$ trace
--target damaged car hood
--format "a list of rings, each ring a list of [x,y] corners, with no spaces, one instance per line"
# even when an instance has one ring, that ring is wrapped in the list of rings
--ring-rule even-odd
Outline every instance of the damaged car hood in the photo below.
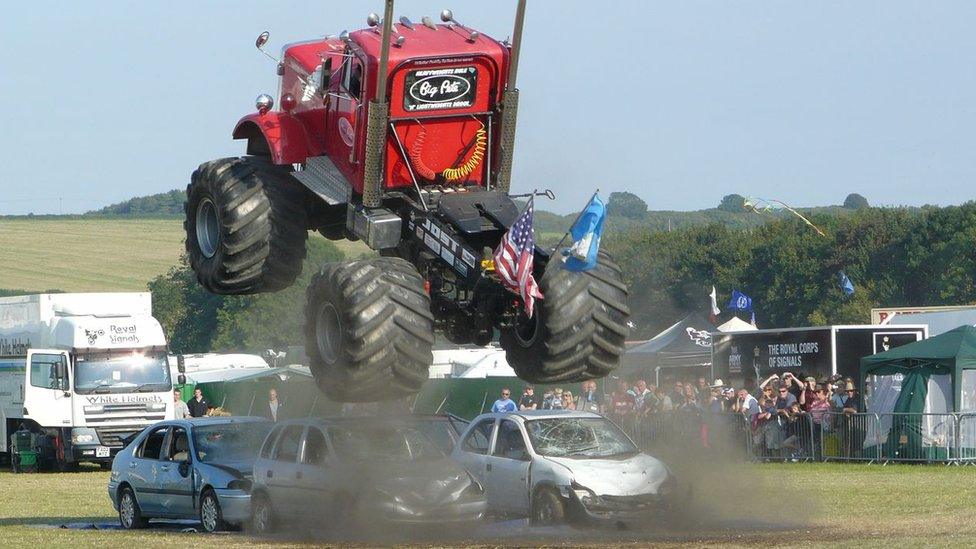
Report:
[[[591,490],[599,495],[626,496],[651,493],[656,494],[661,485],[666,481],[670,474],[666,466],[659,460],[645,454],[641,453],[626,459],[606,459],[594,458],[588,459],[557,457],[544,458],[564,466],[572,472],[575,482]]]
[[[466,472],[447,458],[424,462],[407,462],[387,465],[379,473],[375,467],[370,468],[368,484],[379,491],[411,501],[433,505],[451,502],[459,498],[472,482],[470,477]]]

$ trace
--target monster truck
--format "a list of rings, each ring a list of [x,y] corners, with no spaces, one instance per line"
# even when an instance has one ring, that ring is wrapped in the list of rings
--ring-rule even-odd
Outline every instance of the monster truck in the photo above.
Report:
[[[305,339],[312,373],[326,396],[348,402],[395,398],[418,391],[427,376],[435,330],[456,343],[488,344],[498,335],[511,366],[522,379],[535,383],[572,382],[605,376],[618,364],[628,330],[627,292],[618,266],[604,253],[594,270],[571,273],[545,249],[535,247],[534,275],[544,296],[530,319],[520,298],[500,283],[491,254],[519,214],[519,205],[509,193],[518,99],[516,78],[525,2],[519,1],[512,43],[500,42],[459,23],[447,9],[438,24],[425,16],[419,24],[402,17],[394,23],[391,0],[387,0],[384,18],[370,13],[365,30],[285,45],[280,60],[263,51],[269,33],[261,33],[255,46],[277,62],[280,84],[278,110],[271,95],[258,96],[256,112],[243,117],[233,130],[233,138],[246,141],[246,156],[207,161],[194,172],[187,193],[185,230],[189,261],[200,283],[212,293],[228,295],[272,292],[292,285],[301,272],[309,229],[332,239],[360,239],[379,254],[377,258],[327,264],[315,275],[307,291]]]

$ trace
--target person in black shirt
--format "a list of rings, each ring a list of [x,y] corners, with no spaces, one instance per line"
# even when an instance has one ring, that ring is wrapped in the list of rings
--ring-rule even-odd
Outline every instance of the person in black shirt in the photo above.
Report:
[[[866,436],[866,426],[863,414],[865,410],[863,399],[852,382],[846,382],[846,387],[843,411],[845,415],[843,427],[843,444],[845,457],[860,457],[863,449],[863,443]]]
[[[194,396],[186,403],[192,417],[201,417],[205,416],[211,407],[209,402],[203,397],[201,389],[195,387],[194,392]]]
[[[535,410],[539,408],[539,403],[534,394],[534,387],[530,386],[526,386],[523,391],[523,395],[520,399],[519,404],[519,410]]]

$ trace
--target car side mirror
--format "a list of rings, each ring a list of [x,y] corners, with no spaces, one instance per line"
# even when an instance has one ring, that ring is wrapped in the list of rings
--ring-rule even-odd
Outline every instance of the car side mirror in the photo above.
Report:
[[[189,456],[186,461],[181,461],[178,467],[178,471],[181,476],[185,478],[189,476],[190,470],[190,466],[191,464]]]

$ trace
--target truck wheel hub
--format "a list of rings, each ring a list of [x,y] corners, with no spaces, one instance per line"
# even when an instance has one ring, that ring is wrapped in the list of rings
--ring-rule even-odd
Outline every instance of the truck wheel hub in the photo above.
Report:
[[[220,242],[220,230],[217,209],[213,201],[208,198],[201,201],[196,210],[195,223],[197,243],[201,252],[205,257],[210,258],[215,255]]]
[[[319,353],[322,359],[329,364],[333,364],[337,361],[341,351],[342,326],[338,313],[335,308],[331,303],[326,302],[319,306],[316,318],[316,340]]]
[[[539,334],[541,325],[541,313],[537,310],[532,318],[527,318],[524,314],[520,313],[515,320],[514,333],[519,344],[526,348],[531,347],[534,343]]]

